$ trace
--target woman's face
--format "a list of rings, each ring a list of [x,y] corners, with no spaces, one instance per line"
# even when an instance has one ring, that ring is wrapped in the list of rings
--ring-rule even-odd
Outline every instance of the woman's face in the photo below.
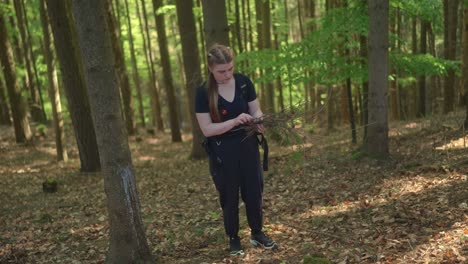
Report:
[[[215,79],[218,84],[224,84],[228,83],[233,77],[234,65],[233,61],[229,63],[223,64],[214,64],[211,68],[210,66],[210,71],[214,76]]]

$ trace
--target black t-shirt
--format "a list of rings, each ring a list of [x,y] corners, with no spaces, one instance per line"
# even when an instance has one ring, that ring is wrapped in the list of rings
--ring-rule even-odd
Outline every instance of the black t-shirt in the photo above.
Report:
[[[248,102],[251,102],[257,98],[254,86],[251,80],[246,76],[242,74],[236,73],[234,74],[235,82],[235,95],[233,101],[231,102],[228,101],[221,96],[218,95],[218,108],[221,118],[223,122],[237,117],[240,113],[248,113]],[[207,90],[204,84],[198,88],[196,93],[195,112],[198,113],[210,113],[209,104]]]

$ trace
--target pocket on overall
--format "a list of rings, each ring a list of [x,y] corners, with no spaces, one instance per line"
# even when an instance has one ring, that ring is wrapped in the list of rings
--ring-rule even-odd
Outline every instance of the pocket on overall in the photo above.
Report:
[[[221,141],[210,138],[208,138],[203,143],[209,159],[209,167],[210,173],[215,181],[216,184],[216,182],[215,178],[217,178],[216,176],[220,173],[220,169],[222,165],[221,145]]]

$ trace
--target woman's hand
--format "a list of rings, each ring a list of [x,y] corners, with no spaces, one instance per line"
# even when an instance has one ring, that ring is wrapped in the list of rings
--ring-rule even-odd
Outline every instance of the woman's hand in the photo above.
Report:
[[[259,133],[263,134],[265,132],[265,128],[263,124],[260,123],[256,125],[257,131]]]
[[[243,124],[246,124],[253,121],[254,118],[250,115],[245,113],[242,113],[234,119],[235,123],[235,126]]]

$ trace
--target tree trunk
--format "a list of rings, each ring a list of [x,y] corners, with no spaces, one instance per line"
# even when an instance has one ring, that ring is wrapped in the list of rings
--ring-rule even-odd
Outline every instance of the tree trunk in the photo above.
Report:
[[[235,0],[234,2],[235,6],[235,19],[236,17],[235,26],[235,34],[237,42],[238,48],[238,52],[241,53],[243,52],[241,28],[240,25],[241,24],[240,19],[240,9],[239,0]]]
[[[398,94],[398,82],[397,84],[398,79],[396,69],[396,67],[392,67],[390,68],[391,74],[391,76],[393,76],[392,80],[390,82],[390,104],[391,118],[394,120],[399,120]],[[397,34],[398,18],[398,14],[394,14],[392,17],[390,28],[391,33],[395,35]],[[396,40],[391,40],[391,46],[390,48],[393,53],[397,50]],[[398,12],[398,10],[395,11]]]
[[[263,1],[261,6],[262,10],[261,14],[262,16],[262,31],[263,49],[272,49],[271,32],[271,17],[270,0]],[[272,82],[267,82],[264,86],[265,90],[266,100],[265,99],[266,104],[264,108],[270,113],[275,113],[274,96],[274,87]]]
[[[22,4],[22,0],[13,0],[17,19],[18,23],[17,24],[20,34],[21,38],[22,49],[24,53],[26,66],[26,70],[29,82],[29,87],[27,87],[29,91],[30,95],[30,103],[29,101],[31,115],[32,119],[37,122],[44,122],[45,118],[43,115],[43,111],[41,105],[40,99],[34,76],[32,62],[33,62],[32,55],[30,51],[29,45],[32,45],[26,33],[26,29],[25,18],[23,12]]]
[[[32,140],[32,136],[27,115],[26,103],[21,94],[21,91],[18,84],[16,74],[16,68],[11,47],[9,41],[4,17],[2,12],[0,12],[0,59],[7,88],[7,90],[10,102],[13,119],[16,143],[27,143]]]
[[[55,133],[55,138],[57,157],[58,161],[68,161],[67,149],[65,143],[65,137],[64,124],[61,105],[57,76],[53,55],[50,35],[50,31],[47,13],[46,14],[45,0],[40,0],[40,11],[41,23],[43,35],[45,60],[47,65],[48,88],[48,92],[52,107],[52,111],[53,121]]]
[[[124,54],[120,39],[118,28],[116,25],[115,17],[114,17],[112,9],[112,4],[111,0],[104,1],[106,10],[106,20],[108,24],[111,35],[112,41],[112,48],[115,55],[115,60],[118,77],[118,79],[123,101],[123,107],[125,119],[126,128],[129,135],[134,135],[136,131],[136,126],[133,111],[133,99],[127,71],[126,67]]]
[[[178,110],[177,103],[175,97],[174,88],[171,69],[170,59],[168,49],[167,39],[165,29],[165,23],[164,14],[157,14],[158,9],[162,7],[162,0],[153,0],[153,11],[155,16],[156,24],[156,28],[158,36],[158,41],[160,54],[161,64],[163,72],[163,77],[169,110],[170,121],[172,140],[172,142],[181,142],[182,140],[178,118]]]
[[[445,39],[446,54],[445,55],[447,60],[455,60],[456,58],[457,29],[458,7],[459,0],[449,0],[447,8],[447,15],[445,18],[447,25],[447,39]],[[454,110],[455,84],[455,72],[453,69],[449,69],[444,86],[444,113],[450,112]]]
[[[120,99],[111,44],[111,36],[105,20],[105,0],[86,1],[82,0],[73,0],[73,9],[76,20],[80,46],[83,56],[84,72],[88,89],[89,99],[92,110],[98,145],[101,155],[102,172],[103,172],[110,226],[110,243],[106,263],[154,263],[145,234],[141,216],[141,209],[128,141],[120,104]]]
[[[61,0],[46,0],[48,14],[50,19],[57,55],[60,66],[64,89],[73,126],[81,163],[81,171],[86,172],[94,172],[100,170],[99,154],[93,122],[86,89],[83,78],[82,68],[79,53],[76,42],[76,31],[71,21],[71,14],[66,5],[68,2]]]
[[[186,91],[190,112],[190,119],[193,139],[192,144],[191,157],[195,159],[201,159],[206,157],[206,154],[201,144],[203,137],[201,130],[197,122],[194,109],[195,109],[195,90],[202,82],[198,45],[197,40],[195,19],[192,11],[193,7],[193,1],[176,0],[176,8],[178,20],[179,31],[181,38],[183,60],[184,70],[186,78]]]
[[[362,84],[362,104],[361,115],[363,130],[364,128],[363,135],[363,143],[367,142],[368,130],[368,123],[369,125],[368,119],[369,115],[368,106],[368,83],[369,82],[365,81]],[[362,35],[360,35],[360,55],[363,60],[362,61],[362,67],[366,68],[367,67],[366,63],[368,56],[368,46],[367,44],[368,40],[366,36]]]
[[[418,117],[425,117],[426,115],[426,76],[427,75],[423,74],[419,77],[418,84],[419,82],[419,91],[418,98],[419,96],[418,105]],[[422,54],[426,54],[427,52],[427,32],[428,24],[429,22],[422,20],[421,23],[420,47],[420,53]]]
[[[10,126],[12,124],[11,121],[11,117],[10,110],[8,106],[8,101],[5,94],[6,87],[0,73],[0,124],[2,125],[6,125]]]
[[[132,24],[131,26],[130,11],[128,5],[128,0],[125,0],[126,17],[129,37],[130,49],[132,68],[132,74],[135,85],[135,86],[137,93],[137,97],[139,105],[138,109],[141,125],[146,128],[146,125],[144,113],[143,101],[141,85],[140,79],[138,71],[134,44],[133,41]]]
[[[462,43],[462,84],[463,82],[462,88],[464,88],[464,94],[466,114],[465,115],[464,127],[465,131],[468,130],[468,4],[464,3],[463,4],[463,20]]]
[[[369,99],[369,121],[368,136],[365,148],[370,155],[380,157],[387,157],[389,153],[388,136],[387,98],[388,82],[388,30],[389,0],[373,0],[368,2],[369,8]]]
[[[262,0],[255,0],[255,12],[256,16],[255,17],[257,36],[257,49],[261,51],[264,47],[263,48],[264,43],[263,39],[264,37],[263,35],[264,33],[262,29]],[[259,97],[260,105],[266,105],[266,99],[264,91],[265,86],[263,82],[257,85],[257,86]],[[262,78],[263,74],[263,70],[259,68],[258,73],[258,78]]]
[[[148,71],[148,75],[150,79],[150,92],[152,100],[153,118],[153,125],[156,124],[158,131],[164,131],[164,127],[162,117],[162,113],[160,100],[159,91],[157,86],[156,73],[154,69],[153,56],[153,52],[151,43],[146,9],[144,0],[141,0],[142,7],[142,11],[144,26],[141,20],[140,12],[137,0],[136,3],[137,15],[139,19],[143,42],[146,62]]]
[[[225,1],[213,0],[202,0],[202,6],[204,22],[205,41],[207,50],[215,43],[221,44],[229,46],[229,29],[227,20],[226,9],[226,5]]]

